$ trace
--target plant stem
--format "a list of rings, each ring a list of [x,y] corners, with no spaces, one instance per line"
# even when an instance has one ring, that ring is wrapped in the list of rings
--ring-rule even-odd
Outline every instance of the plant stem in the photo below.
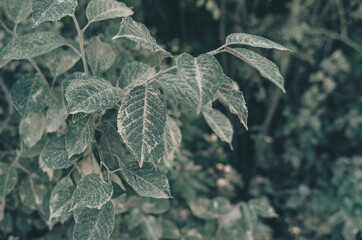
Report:
[[[78,22],[77,19],[73,13],[72,18],[74,23],[78,34],[80,49],[81,56],[83,63],[84,70],[85,74],[89,74],[87,62],[85,54],[84,45],[83,34],[82,30],[81,30]]]
[[[32,58],[28,58],[30,59],[27,59],[32,65],[36,70],[41,77],[46,80],[46,78],[42,72],[39,67],[36,63]],[[50,84],[47,84],[48,88],[49,91],[51,96],[54,100],[56,99],[52,89],[49,85]]]
[[[0,19],[0,24],[5,30],[7,32],[13,36],[13,38],[16,38],[16,34],[7,27],[5,23],[1,20]]]

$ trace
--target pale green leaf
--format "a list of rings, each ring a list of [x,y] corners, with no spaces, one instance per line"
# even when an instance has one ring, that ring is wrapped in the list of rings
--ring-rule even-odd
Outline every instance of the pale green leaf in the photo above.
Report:
[[[138,86],[131,91],[124,101],[123,101],[118,113],[117,122],[118,131],[127,146],[130,150],[137,158],[141,167],[146,157],[162,140],[164,132],[166,120],[166,110],[167,112],[166,104],[159,90],[146,86]]]
[[[30,148],[34,146],[42,137],[45,130],[45,118],[42,112],[38,112],[40,113],[35,113],[31,114],[25,118],[24,118],[20,121],[19,130],[20,136],[26,146]]]
[[[176,88],[178,93],[180,93],[175,96],[179,95],[185,97],[184,101],[192,107],[196,108],[198,113],[202,110],[201,109],[211,101],[219,88],[222,82],[223,76],[223,72],[222,68],[216,59],[212,56],[208,54],[204,54],[199,56],[200,57],[195,58],[188,54],[184,53],[179,56],[176,61],[179,74],[182,80],[182,81],[172,83],[175,85],[172,89]]]
[[[219,138],[223,141],[230,144],[231,147],[231,145],[232,139],[234,131],[233,132],[233,127],[230,121],[224,114],[219,111],[215,109],[210,110],[212,111],[207,111],[203,112],[203,115],[206,121],[210,127]]]
[[[224,81],[221,86],[217,94],[218,98],[225,104],[226,104],[230,111],[232,113],[237,115],[240,121],[244,126],[247,130],[248,129],[247,125],[248,109],[247,109],[245,100],[243,94],[238,88],[236,84],[231,79],[226,76],[225,75]]]
[[[74,14],[75,10],[77,6],[78,5],[77,0],[31,0],[32,2],[33,18],[33,27],[35,27],[41,23],[43,22],[50,21],[56,21],[66,16],[70,16],[70,15]]]
[[[156,74],[155,69],[151,67],[146,64],[139,62],[133,62],[124,66],[124,67],[119,77],[118,82],[118,86],[123,89],[123,92],[126,93],[135,87],[143,84],[154,75]]]
[[[86,47],[85,52],[86,50],[87,58],[88,62],[91,67],[94,76],[95,75],[99,75],[104,72],[108,69],[113,65],[116,58],[116,56],[110,44],[102,42],[99,37],[94,37],[96,38],[91,38],[91,39],[88,46]]]
[[[233,49],[228,47],[226,51],[242,60],[247,63],[258,71],[261,75],[262,76],[269,80],[282,90],[285,94],[284,83],[284,79],[281,75],[277,66],[277,65],[268,59],[252,51],[246,49],[240,48]]]
[[[79,159],[75,156],[71,157],[73,158],[68,158],[68,154],[66,148],[66,135],[63,135],[58,137],[56,136],[51,136],[49,141],[44,147],[40,155],[40,161],[42,166],[52,169],[60,169],[67,168],[73,165],[76,160]]]
[[[46,202],[49,197],[49,180],[46,174],[39,171],[37,171],[28,176],[24,177],[22,180],[19,191],[20,198],[23,204],[29,208],[33,210],[37,210],[43,213],[50,209],[45,209],[46,205],[48,208],[49,206]]]
[[[175,223],[167,219],[163,219],[162,221],[162,225],[163,231],[162,238],[171,239],[180,239],[181,235],[181,234],[178,228]]]
[[[131,40],[137,43],[143,47],[150,50],[155,52],[159,52],[163,57],[167,57],[172,56],[171,53],[168,52],[162,48],[158,45],[157,44],[155,39],[151,36],[149,31],[146,26],[141,23],[136,22],[130,17],[125,17],[121,22],[121,24],[120,29],[118,33],[114,38],[113,36],[113,40],[119,38],[126,38]]]
[[[31,2],[30,0],[5,0],[5,5],[7,13],[9,17],[14,23],[18,24],[22,22],[24,20],[30,15],[32,11]]]
[[[122,140],[118,133],[116,128],[109,124],[105,125],[107,126],[102,127],[102,135],[99,141],[99,146],[103,159],[103,160],[106,165],[111,171],[124,167],[123,156],[125,155],[124,148],[122,144]]]
[[[119,102],[121,95],[121,89],[114,87],[108,82],[100,78],[96,77],[86,76],[82,76],[78,74],[74,74],[68,78],[68,79],[69,83],[66,88],[65,95],[66,101],[68,105],[68,112],[72,114],[81,112],[86,113],[90,113],[103,111],[111,108]]]
[[[68,131],[66,135],[66,147],[68,154],[68,158],[70,158],[75,155],[83,153],[93,138],[95,129],[94,117],[91,115],[89,116],[81,119],[76,122],[69,125]]]
[[[74,226],[73,237],[74,240],[107,240],[109,239],[114,227],[115,218],[115,214],[113,205],[111,201],[109,201],[99,209],[93,209],[85,208],[77,209],[74,214],[75,224]]]
[[[113,0],[91,0],[88,4],[86,11],[86,15],[88,19],[89,22],[94,22],[99,21],[116,18],[125,17],[129,16],[133,14],[133,11],[129,8],[124,3]]]
[[[64,124],[66,119],[67,119],[68,115],[66,108],[61,98],[50,102],[46,113],[46,117],[45,121],[46,127],[47,132],[53,132],[57,131],[62,124]]]
[[[0,54],[0,58],[4,59],[15,60],[31,58],[42,55],[64,45],[67,45],[68,43],[66,40],[57,34],[50,32],[34,32],[36,33],[31,33],[20,36],[11,42],[2,50]]]
[[[135,208],[133,209],[132,209],[129,215],[128,228],[130,230],[131,230],[137,227],[142,224],[144,216],[140,210],[139,208]]]
[[[264,48],[271,49],[285,50],[290,51],[290,50],[272,41],[262,37],[254,35],[243,33],[235,33],[228,35],[226,38],[226,45],[238,44],[243,45],[248,45],[248,46]]]
[[[180,129],[178,125],[174,119],[170,117],[167,117],[165,132],[164,138],[165,146],[165,156],[167,159],[167,161],[172,161],[174,157],[174,152],[180,147],[182,139],[182,135]]]
[[[51,195],[50,202],[50,212],[49,223],[51,229],[57,222],[65,223],[64,222],[73,214],[69,211],[71,204],[71,198],[74,191],[75,187],[70,177],[65,177],[60,181],[58,182],[53,191]]]
[[[88,208],[96,208],[100,209],[106,202],[110,200],[113,192],[113,188],[111,183],[108,183],[103,180],[100,175],[96,173],[92,173],[81,178],[77,185],[72,197],[72,202],[70,211],[71,211],[77,208],[87,207]]]
[[[256,199],[251,199],[248,203],[249,208],[254,210],[256,214],[262,217],[267,218],[274,218],[278,216],[269,202],[266,198],[260,198]]]
[[[0,162],[0,196],[5,196],[10,193],[15,186],[18,180],[18,175],[15,166],[3,163]]]
[[[78,54],[71,49],[67,49],[65,50],[61,48],[57,48],[44,56],[43,63],[44,65],[48,67],[53,77],[57,77],[66,72],[70,69],[79,61],[80,57]]]
[[[152,199],[147,199],[147,200],[142,206],[142,211],[148,214],[163,214],[169,209],[170,205],[170,204],[169,200],[165,199],[154,199],[150,198]]]
[[[14,106],[23,117],[27,116],[31,113],[41,111],[47,104],[50,96],[47,84],[43,78],[39,75],[35,74],[25,74],[13,84],[10,93],[12,101]]]
[[[198,198],[189,202],[189,205],[191,209],[193,214],[198,217],[204,219],[216,219],[221,217],[229,213],[232,209],[230,202],[226,199],[222,197],[217,197],[213,199],[202,198]]]
[[[142,227],[143,231],[146,236],[148,240],[157,240],[161,239],[163,231],[161,222],[154,217],[152,216],[146,216],[148,217],[144,217]]]
[[[124,168],[121,171],[122,176],[125,180],[139,195],[144,197],[161,198],[172,198],[169,187],[168,179],[166,177],[161,171],[155,169],[151,163],[145,163],[141,169],[137,164],[133,163],[128,165]]]
[[[0,59],[0,70],[2,68],[10,62],[10,60],[4,59]]]

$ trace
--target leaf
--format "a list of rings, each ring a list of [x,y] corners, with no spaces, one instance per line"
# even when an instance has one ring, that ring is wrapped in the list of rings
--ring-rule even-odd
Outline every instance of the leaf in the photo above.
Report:
[[[71,204],[71,198],[74,191],[75,187],[70,177],[66,177],[64,178],[58,182],[53,191],[50,198],[50,212],[49,223],[51,229],[57,222],[65,223],[64,222],[73,214],[69,211]]]
[[[195,59],[190,54],[184,53],[179,56],[176,61],[178,70],[180,77],[184,79],[183,81],[173,83],[175,84],[174,88],[178,88],[177,92],[181,93],[180,96],[187,97],[186,102],[192,107],[196,108],[198,113],[202,110],[201,109],[211,101],[219,88],[221,84],[221,80],[223,77],[223,71],[220,65],[214,57],[210,55],[206,54],[201,55]]]
[[[226,199],[222,197],[217,197],[215,198],[210,200],[206,198],[198,198],[189,202],[189,205],[191,209],[193,214],[198,217],[204,219],[216,219],[221,217],[227,214],[232,210],[232,206],[231,206],[229,201]]]
[[[240,92],[236,86],[235,88],[235,83],[229,78],[225,75],[224,81],[221,85],[221,86],[217,94],[218,98],[225,104],[227,105],[231,113],[236,114],[238,117],[240,121],[244,126],[248,130],[247,123],[248,111],[246,105],[243,94],[241,91]]]
[[[103,160],[106,165],[111,171],[124,167],[124,163],[121,157],[125,155],[122,143],[121,142],[122,140],[118,133],[116,128],[109,124],[108,124],[104,127],[102,127],[102,135],[99,141],[99,147],[101,151],[102,157],[103,155]]]
[[[91,38],[89,44],[86,48],[87,59],[89,64],[91,67],[94,76],[95,75],[99,75],[104,72],[108,69],[113,65],[116,58],[116,56],[110,44],[102,42],[99,37],[94,37],[96,38]]]
[[[32,12],[31,1],[29,0],[5,0],[5,3],[6,11],[9,17],[15,24],[19,24],[20,23],[28,17]]]
[[[165,132],[164,138],[165,144],[165,155],[169,161],[172,161],[174,156],[174,151],[178,149],[180,147],[182,139],[182,135],[180,129],[178,125],[174,119],[170,117],[167,117]]]
[[[264,77],[272,82],[278,87],[285,93],[284,84],[284,78],[281,76],[278,66],[268,59],[252,51],[245,49],[241,48],[231,49],[233,48],[228,48],[225,50],[229,53],[242,60],[254,68]]]
[[[78,183],[76,188],[73,194],[72,199],[71,209],[68,211],[71,211],[77,208],[87,207],[88,208],[97,208],[99,209],[110,200],[113,192],[112,184],[104,181],[98,173],[92,173],[81,178],[81,179]]]
[[[163,231],[161,222],[157,221],[155,217],[151,216],[148,216],[143,218],[143,222],[142,227],[143,231],[148,239],[151,240],[157,240],[161,239]]]
[[[162,225],[163,231],[162,238],[171,239],[180,239],[181,235],[181,234],[178,228],[175,223],[169,220],[165,219],[162,220]]]
[[[42,167],[46,167],[52,169],[60,169],[67,168],[73,165],[78,159],[79,158],[75,156],[71,158],[68,158],[68,154],[66,148],[66,135],[63,135],[58,137],[54,135],[52,136],[51,136],[49,141],[44,147],[40,155],[40,159],[41,165]]]
[[[283,50],[290,51],[290,50],[272,41],[262,37],[254,35],[243,33],[235,33],[228,35],[226,38],[226,45],[238,44],[251,46],[254,47],[258,47],[262,48]]]
[[[73,240],[107,240],[109,239],[114,227],[115,217],[114,208],[112,203],[113,202],[109,201],[101,207],[103,208],[97,209],[82,208],[76,210],[74,216],[75,222],[73,234]]]
[[[64,17],[67,16],[73,15],[77,6],[78,5],[77,0],[32,0],[33,20],[33,27],[37,27],[40,23],[48,21],[55,21],[59,20]]]
[[[0,196],[5,196],[10,193],[15,186],[18,180],[18,175],[15,166],[7,164],[0,162]]]
[[[155,169],[151,163],[145,163],[141,169],[136,163],[131,163],[121,170],[122,176],[125,180],[139,195],[143,197],[162,198],[172,198],[169,187],[168,181],[166,177],[162,172]]]
[[[45,118],[43,114],[44,113],[38,112],[40,113],[35,113],[31,114],[25,118],[24,118],[20,121],[19,130],[20,136],[26,146],[30,148],[34,146],[42,137],[45,130]]]
[[[27,117],[31,113],[38,112],[45,108],[50,97],[47,84],[43,78],[39,75],[35,74],[25,74],[14,83],[11,89],[10,93],[12,101],[14,106],[17,110],[23,117]]]
[[[86,15],[88,19],[89,22],[94,22],[99,21],[116,18],[131,16],[134,12],[123,3],[112,0],[93,0],[88,3],[88,5],[86,11]]]
[[[0,59],[0,70],[2,68],[10,62],[10,60],[4,59]]]
[[[22,180],[19,191],[20,198],[23,204],[32,210],[38,210],[42,215],[45,211],[50,209],[45,209],[45,206],[49,207],[46,202],[49,196],[49,180],[46,174],[41,172],[42,171],[37,171],[32,174],[25,177]]]
[[[142,206],[142,211],[148,214],[159,214],[157,215],[163,214],[169,209],[170,205],[170,204],[169,200],[163,199],[148,199]]]
[[[68,43],[66,40],[57,34],[50,32],[34,32],[36,33],[31,33],[20,36],[11,42],[1,51],[0,56],[1,59],[15,60],[31,58],[42,55],[64,45],[67,45]]]
[[[70,158],[75,155],[83,153],[92,140],[94,135],[95,127],[94,119],[92,115],[88,116],[88,117],[81,119],[76,122],[69,125],[68,131],[66,135],[66,149],[68,153],[68,158]]]
[[[212,111],[207,111],[203,112],[203,115],[206,121],[210,127],[219,138],[223,141],[230,144],[231,149],[232,148],[231,141],[232,143],[233,131],[233,127],[230,121],[224,114],[219,111],[215,109],[212,109]]]
[[[254,210],[256,214],[262,217],[267,218],[274,218],[278,216],[275,212],[273,208],[270,204],[268,200],[264,198],[259,198],[257,199],[251,199],[248,203],[249,208]]]
[[[64,124],[66,119],[67,119],[68,115],[66,108],[61,98],[56,100],[51,101],[48,107],[45,120],[46,128],[47,132],[53,132],[57,131],[62,124]]]
[[[117,122],[118,131],[127,146],[130,150],[137,158],[141,167],[146,157],[162,140],[164,132],[166,120],[166,112],[167,110],[165,101],[161,95],[160,91],[154,88],[146,86],[138,86],[131,91],[124,101],[123,101],[118,113]]]
[[[163,57],[169,57],[173,55],[162,48],[158,45],[157,44],[155,39],[151,36],[149,31],[146,26],[141,23],[135,22],[131,17],[127,17],[123,19],[122,18],[120,29],[117,35],[112,38],[112,40],[119,38],[127,38],[137,43],[143,47],[150,50],[155,52],[159,52]]]
[[[131,230],[137,227],[142,224],[144,216],[140,210],[141,209],[135,208],[133,209],[132,209],[129,215],[128,228],[130,230]]]
[[[68,111],[71,115],[80,112],[87,113],[100,112],[112,108],[120,100],[121,94],[121,90],[112,86],[109,82],[97,77],[86,76],[82,76],[78,74],[74,74],[68,77],[69,84],[66,89],[65,95],[66,101],[68,105]]]
[[[127,64],[123,69],[118,80],[118,85],[119,87],[125,89],[122,91],[127,92],[131,90],[135,87],[143,84],[154,75],[156,74],[155,69],[151,67],[146,64],[139,62],[134,62]]]
[[[44,65],[48,67],[50,71],[54,78],[55,78],[66,72],[70,69],[79,61],[80,57],[77,53],[70,49],[65,50],[61,48],[58,48],[54,50],[45,55],[42,61]]]

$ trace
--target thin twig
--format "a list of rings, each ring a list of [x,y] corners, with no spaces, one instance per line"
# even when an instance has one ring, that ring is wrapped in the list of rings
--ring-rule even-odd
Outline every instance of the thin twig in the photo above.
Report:
[[[92,22],[88,22],[83,28],[81,31],[83,35],[84,33],[90,25]]]
[[[81,30],[78,22],[77,19],[73,13],[72,18],[74,23],[78,34],[80,49],[81,56],[83,63],[84,70],[85,74],[89,74],[87,62],[85,54],[84,45],[83,34],[82,30]]]
[[[32,65],[36,70],[41,77],[46,80],[46,78],[42,72],[39,67],[36,63],[32,58],[28,58],[30,59],[27,59]],[[55,100],[56,100],[56,98],[51,87],[50,88],[49,84],[47,84],[49,92],[50,92],[51,97]]]
[[[4,30],[13,36],[13,38],[16,38],[16,34],[8,28],[6,24],[1,20],[0,19],[0,24],[4,29]]]
[[[81,53],[73,46],[70,44],[66,44],[66,46],[70,47],[72,49],[81,57],[82,57]]]

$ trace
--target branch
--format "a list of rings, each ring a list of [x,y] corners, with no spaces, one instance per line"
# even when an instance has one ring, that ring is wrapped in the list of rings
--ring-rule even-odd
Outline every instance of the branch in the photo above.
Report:
[[[73,13],[72,18],[74,23],[78,34],[80,48],[80,52],[83,63],[84,70],[87,75],[89,74],[87,62],[84,49],[84,45],[83,34],[82,30],[81,30],[78,22],[74,14]]]
[[[13,38],[16,38],[16,34],[7,27],[5,23],[1,20],[0,19],[0,24],[4,29],[5,31],[12,35]]]

